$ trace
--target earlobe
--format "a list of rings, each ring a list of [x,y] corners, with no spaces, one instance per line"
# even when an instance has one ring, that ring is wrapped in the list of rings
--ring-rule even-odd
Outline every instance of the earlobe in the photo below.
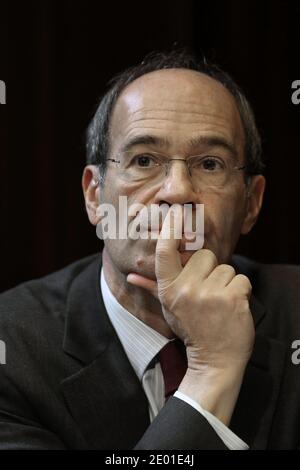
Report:
[[[244,220],[242,226],[241,230],[241,234],[245,234],[249,233],[252,228],[255,224],[260,212],[262,206],[263,198],[265,187],[265,180],[264,176],[260,175],[252,176],[250,183],[247,185],[246,194],[247,201],[246,202],[246,211]]]
[[[99,171],[95,165],[89,165],[84,168],[82,179],[82,187],[85,200],[85,205],[89,220],[93,225],[97,225],[99,217],[97,210],[99,205],[100,199]]]

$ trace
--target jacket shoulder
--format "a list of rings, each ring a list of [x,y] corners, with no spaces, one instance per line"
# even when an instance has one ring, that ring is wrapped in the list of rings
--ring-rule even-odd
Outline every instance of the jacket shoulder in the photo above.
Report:
[[[235,255],[232,263],[238,273],[244,274],[248,277],[252,285],[252,291],[254,295],[266,309],[266,316],[263,323],[274,336],[291,339],[294,337],[300,337],[300,266],[288,264],[270,264],[260,263],[239,255]]]
[[[240,255],[233,255],[233,265],[238,273],[245,274],[258,289],[263,288],[265,292],[277,290],[276,287],[280,288],[284,287],[288,288],[289,293],[295,287],[300,299],[300,265],[284,264],[271,264],[261,263]]]
[[[25,282],[0,294],[0,331],[7,327],[11,327],[15,330],[17,325],[24,325],[29,322],[31,326],[37,326],[36,322],[49,320],[64,316],[68,293],[75,278],[90,264],[97,260],[100,256],[97,253],[79,260],[57,271],[43,277]]]

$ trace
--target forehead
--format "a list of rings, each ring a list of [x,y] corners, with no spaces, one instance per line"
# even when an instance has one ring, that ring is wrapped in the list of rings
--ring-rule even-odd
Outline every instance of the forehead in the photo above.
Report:
[[[199,72],[182,69],[168,69],[152,72],[144,75],[135,80],[126,87],[118,98],[111,117],[110,128],[111,146],[116,147],[120,142],[144,133],[166,137],[178,147],[186,139],[192,139],[202,134],[214,134],[230,141],[237,147],[243,147],[244,133],[239,113],[234,98],[221,83]]]

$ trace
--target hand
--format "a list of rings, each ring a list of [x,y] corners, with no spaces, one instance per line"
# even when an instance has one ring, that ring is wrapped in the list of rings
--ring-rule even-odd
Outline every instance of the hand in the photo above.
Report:
[[[195,252],[183,269],[178,250],[180,240],[174,238],[174,218],[182,216],[179,206],[174,209],[174,217],[169,213],[164,222],[156,248],[156,269],[157,284],[153,281],[134,274],[128,275],[128,281],[147,289],[159,298],[165,319],[174,333],[184,341],[187,349],[188,371],[180,390],[198,400],[200,404],[218,416],[225,422],[229,421],[238,393],[245,368],[252,351],[255,332],[249,305],[249,300],[251,293],[251,284],[245,275],[237,275],[230,265],[223,264],[219,265],[215,256],[210,250],[204,249]],[[170,222],[170,239],[165,239],[168,228]],[[224,396],[223,406],[219,399]]]
[[[188,364],[190,369],[198,370],[209,367],[218,368],[224,368],[236,364],[245,366],[248,361],[252,351],[254,338],[254,327],[251,313],[249,307],[249,300],[251,293],[251,284],[246,276],[236,274],[232,266],[224,264],[219,265],[215,256],[210,250],[202,249],[195,252],[183,269],[178,250],[180,240],[174,238],[174,221],[170,211],[164,222],[156,248],[156,271],[157,283],[136,274],[128,275],[128,281],[147,289],[160,300],[165,319],[175,334],[183,340],[187,348]],[[174,217],[181,217],[181,207],[177,205],[174,209]],[[167,235],[168,223],[170,223],[170,239],[163,239]]]

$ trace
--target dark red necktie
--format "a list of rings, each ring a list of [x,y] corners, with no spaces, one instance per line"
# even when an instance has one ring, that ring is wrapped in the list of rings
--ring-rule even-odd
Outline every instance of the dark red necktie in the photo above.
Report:
[[[187,368],[187,361],[185,352],[185,348],[182,342],[178,339],[168,342],[161,350],[158,355],[164,379],[165,389],[165,396],[166,400],[177,390],[186,372]]]

